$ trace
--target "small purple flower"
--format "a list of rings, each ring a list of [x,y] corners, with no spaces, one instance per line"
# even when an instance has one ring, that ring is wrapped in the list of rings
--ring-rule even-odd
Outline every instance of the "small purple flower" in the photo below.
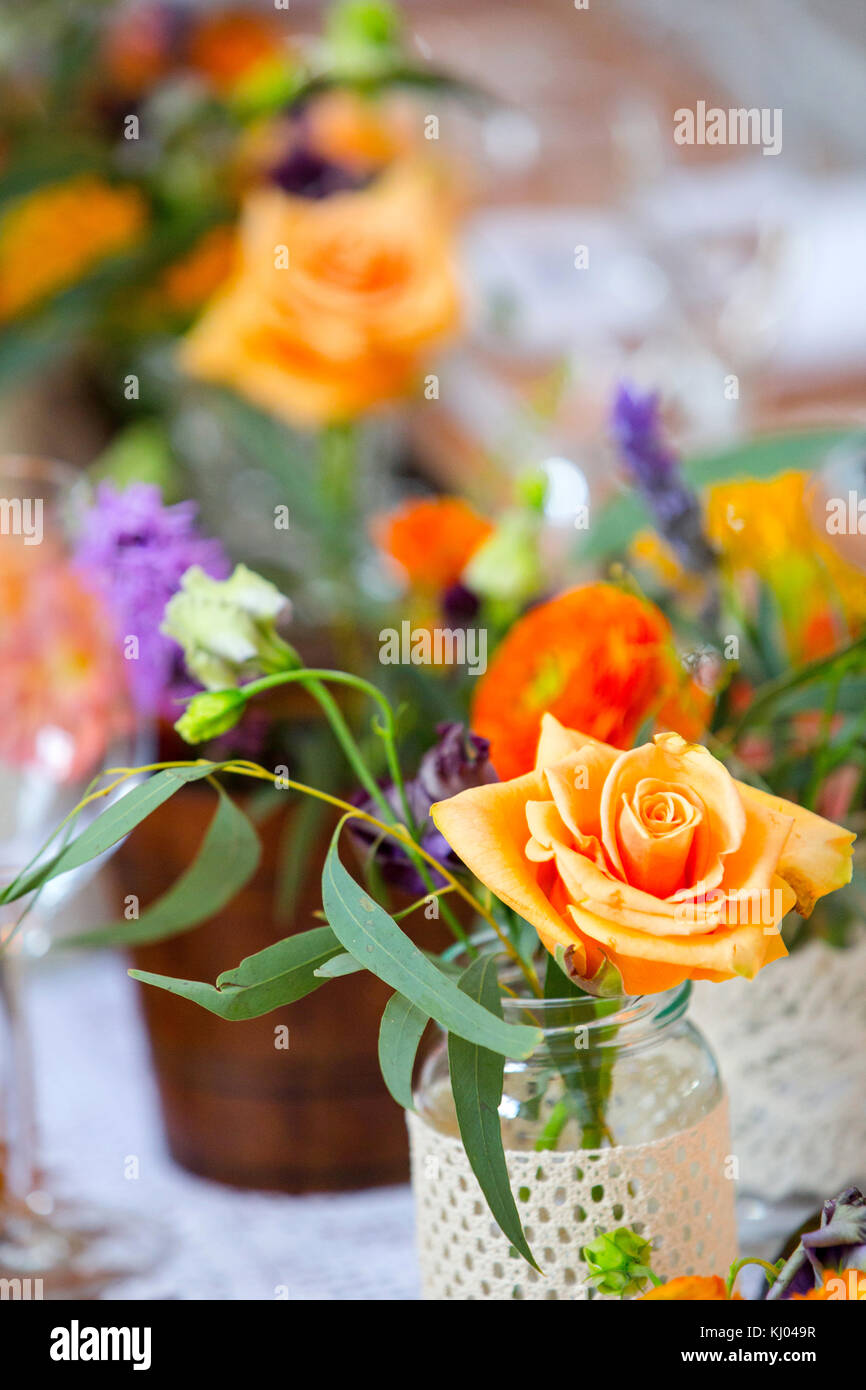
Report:
[[[627,383],[620,383],[616,394],[611,420],[611,430],[630,478],[646,499],[660,532],[670,544],[681,561],[691,569],[704,570],[713,566],[715,555],[704,535],[699,500],[684,478],[678,456],[665,445],[660,417],[658,393],[641,394]]]
[[[824,1203],[819,1229],[803,1234],[799,1245],[778,1276],[767,1296],[769,1300],[789,1299],[795,1294],[804,1294],[821,1285],[824,1270],[843,1272],[851,1268],[866,1273],[866,1199],[858,1188],[851,1187]]]
[[[449,586],[441,595],[441,603],[443,615],[448,622],[458,626],[464,626],[473,620],[477,615],[481,606],[480,598],[474,591],[458,581]]]
[[[190,501],[164,507],[158,487],[147,484],[133,484],[120,492],[109,482],[100,483],[95,501],[84,517],[75,553],[76,566],[103,597],[114,616],[120,639],[138,638],[137,659],[129,661],[133,699],[139,712],[150,717],[160,713],[173,718],[176,712],[179,646],[159,632],[166,604],[179,587],[181,577],[190,566],[198,565],[215,578],[225,578],[231,567],[220,541],[203,537],[196,526],[197,505]]]
[[[432,805],[470,787],[475,787],[498,780],[495,771],[489,761],[489,741],[467,730],[463,724],[454,722],[437,725],[438,742],[423,755],[415,777],[405,784],[406,796],[413,819],[420,832],[420,846],[452,873],[461,867],[461,862],[431,820],[429,813]],[[366,846],[375,845],[375,859],[385,881],[412,896],[421,896],[428,890],[403,849],[390,837],[377,838],[375,829],[356,822],[352,827],[356,838]],[[377,808],[372,799],[362,792],[353,797],[354,804],[373,815],[377,815]],[[395,787],[390,783],[382,790],[398,816],[402,816],[402,807]],[[436,888],[442,886],[444,880],[433,871],[432,876]]]
[[[369,180],[367,175],[362,176],[323,156],[304,143],[299,143],[269,171],[269,179],[284,192],[295,196],[319,200],[340,192],[354,191],[363,187]]]

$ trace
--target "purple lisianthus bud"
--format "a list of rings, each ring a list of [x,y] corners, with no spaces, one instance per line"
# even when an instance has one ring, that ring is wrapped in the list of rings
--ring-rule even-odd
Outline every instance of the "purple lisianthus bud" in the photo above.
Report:
[[[461,791],[498,780],[489,758],[489,741],[473,733],[460,723],[450,722],[437,725],[438,741],[423,757],[419,766],[416,780],[428,798],[428,809],[434,802],[446,799]]]
[[[442,612],[447,621],[456,625],[464,625],[472,621],[478,614],[480,607],[480,599],[474,591],[458,581],[451,585],[442,593],[441,600]]]
[[[805,1294],[822,1284],[824,1271],[844,1271],[850,1269],[866,1272],[866,1199],[858,1188],[851,1187],[824,1203],[819,1228],[803,1235],[798,1246],[777,1277],[767,1295],[770,1300],[790,1299],[794,1294]]]
[[[429,813],[433,802],[446,799],[465,789],[498,780],[488,758],[489,742],[455,722],[437,726],[438,741],[422,758],[415,778],[405,783],[406,798],[418,832],[421,846],[451,873],[460,868],[461,862],[433,823]],[[376,862],[384,880],[392,886],[418,897],[423,896],[428,889],[406,852],[393,838],[379,835],[375,828],[360,822],[352,822],[352,831],[358,843],[373,850]],[[352,797],[353,804],[380,820],[380,811],[373,799],[362,791]],[[398,792],[392,783],[383,787],[383,794],[398,816],[402,817],[402,807]],[[445,880],[431,868],[431,876],[435,887],[441,887]]]

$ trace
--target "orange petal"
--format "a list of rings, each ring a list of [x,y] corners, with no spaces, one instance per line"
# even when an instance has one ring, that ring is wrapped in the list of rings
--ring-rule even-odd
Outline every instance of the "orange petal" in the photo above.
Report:
[[[712,932],[693,936],[656,936],[596,916],[582,908],[572,906],[569,910],[581,935],[596,943],[619,970],[627,993],[651,993],[668,988],[686,978],[726,979],[739,975],[752,979],[762,967],[787,954],[781,934],[750,925],[719,928]],[[782,880],[776,879],[774,886],[782,887]]]
[[[752,805],[763,813],[772,812],[792,819],[793,823],[776,871],[795,890],[797,911],[804,916],[809,916],[817,899],[847,884],[852,876],[852,846],[855,835],[841,827],[795,804],[745,784],[737,783],[741,797],[746,806]]]
[[[432,806],[430,814],[436,826],[470,870],[504,902],[534,926],[544,940],[565,945],[580,944],[570,926],[553,908],[537,882],[537,871],[526,857],[527,821],[526,802],[545,800],[547,787],[542,773],[533,772],[508,782],[493,783],[469,789]]]
[[[590,736],[564,726],[555,716],[548,712],[542,715],[536,759],[536,769],[549,767],[588,747],[596,750],[598,757],[604,759],[605,771],[609,769],[622,751]]]
[[[694,840],[696,827],[701,814],[689,805],[690,815],[680,824],[661,833],[653,833],[642,823],[632,803],[623,797],[617,822],[617,840],[628,882],[660,898],[665,898],[683,886],[684,874]]]

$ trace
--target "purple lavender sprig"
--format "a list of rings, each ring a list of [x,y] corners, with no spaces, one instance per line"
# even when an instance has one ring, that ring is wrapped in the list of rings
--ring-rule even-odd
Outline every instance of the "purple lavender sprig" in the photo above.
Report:
[[[75,552],[76,567],[105,601],[114,618],[120,641],[135,637],[138,643],[137,658],[129,661],[131,691],[137,710],[147,716],[177,716],[176,700],[194,689],[184,674],[178,645],[160,632],[166,604],[179,588],[182,575],[195,564],[218,580],[228,575],[231,566],[220,541],[202,536],[196,524],[197,504],[187,501],[165,507],[157,486],[134,483],[121,492],[109,482],[100,483],[94,503],[85,514]]]
[[[703,572],[713,567],[716,557],[704,534],[699,499],[684,478],[679,457],[664,443],[658,393],[641,394],[634,386],[624,382],[618,385],[611,418],[611,430],[630,478],[647,502],[660,532],[674,550],[678,558],[688,569]]]

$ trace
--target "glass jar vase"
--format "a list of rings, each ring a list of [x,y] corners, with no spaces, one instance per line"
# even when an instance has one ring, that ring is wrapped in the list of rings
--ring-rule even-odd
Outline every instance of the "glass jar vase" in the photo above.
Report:
[[[686,1274],[725,1273],[736,1254],[735,1192],[726,1098],[714,1058],[700,1032],[685,1018],[691,987],[688,983],[666,992],[642,997],[536,999],[504,997],[502,1003],[505,1020],[540,1026],[544,1040],[528,1059],[506,1060],[499,1113],[510,1182],[528,1241],[544,1274],[538,1274],[510,1246],[490,1215],[460,1140],[448,1069],[447,1040],[443,1039],[424,1063],[415,1097],[416,1112],[408,1116],[423,1293],[427,1299],[591,1298],[599,1296],[587,1273],[582,1248],[601,1233],[626,1225],[653,1242],[653,1271],[664,1279]]]

